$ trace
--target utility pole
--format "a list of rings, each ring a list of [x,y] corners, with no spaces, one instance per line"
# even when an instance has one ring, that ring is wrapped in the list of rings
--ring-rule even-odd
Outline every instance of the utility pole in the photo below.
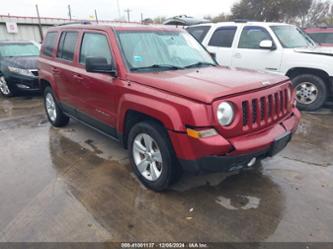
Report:
[[[127,14],[127,19],[129,23],[130,21],[130,12],[133,10],[131,10],[128,8],[124,10]]]
[[[41,22],[40,17],[38,5],[36,3],[35,8],[36,6],[36,11],[38,20],[38,24],[40,36],[41,42],[43,41],[43,34]]]
[[[98,18],[96,8],[95,10],[95,15],[96,21],[98,24]]]
[[[72,20],[71,7],[72,6],[68,5],[68,12],[69,20],[71,21]]]
[[[141,23],[143,23],[143,13],[141,13]]]

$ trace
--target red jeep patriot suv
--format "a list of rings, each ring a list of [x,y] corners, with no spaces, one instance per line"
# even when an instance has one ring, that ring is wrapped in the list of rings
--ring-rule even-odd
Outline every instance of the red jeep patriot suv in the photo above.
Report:
[[[129,151],[130,162],[138,178],[148,187],[156,191],[164,190],[177,179],[180,168],[194,172],[232,171],[252,166],[256,160],[275,155],[287,145],[296,129],[300,118],[300,113],[295,107],[294,94],[290,80],[283,76],[219,66],[204,48],[187,32],[176,28],[147,26],[142,25],[104,26],[87,24],[85,25],[66,25],[50,28],[43,43],[39,63],[40,86],[44,94],[45,109],[49,120],[53,126],[60,127],[65,126],[69,121],[69,117],[74,118],[103,133],[120,141]]]

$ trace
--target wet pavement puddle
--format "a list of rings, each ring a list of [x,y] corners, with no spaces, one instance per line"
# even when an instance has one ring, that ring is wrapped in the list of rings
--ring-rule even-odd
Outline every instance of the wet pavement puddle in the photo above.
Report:
[[[127,160],[127,152],[118,144],[73,120],[65,129],[57,129],[50,127],[44,115],[40,98],[35,97],[24,100],[20,98],[4,99],[0,96],[0,146],[1,150],[0,173],[0,241],[195,241],[333,241],[333,166],[333,116],[329,113],[320,115],[307,113],[303,114],[302,124],[290,145],[276,158],[264,160],[258,169],[231,175],[219,174],[200,176],[183,176],[179,183],[164,193],[155,193],[144,188],[135,178]]]

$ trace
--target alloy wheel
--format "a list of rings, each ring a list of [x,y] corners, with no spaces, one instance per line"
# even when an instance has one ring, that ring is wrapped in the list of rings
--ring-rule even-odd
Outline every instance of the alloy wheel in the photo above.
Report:
[[[318,89],[313,83],[309,82],[304,82],[299,84],[298,84],[296,88],[296,96],[297,102],[301,103],[302,104],[308,105],[316,101],[319,92]]]
[[[52,122],[56,122],[55,121],[57,117],[57,115],[56,104],[54,98],[51,93],[47,93],[46,97],[45,98],[46,109],[49,117]]]
[[[132,151],[135,165],[142,176],[146,179],[150,181],[154,181],[158,180],[161,175],[163,168],[163,162],[161,152],[155,140],[149,135],[145,133],[140,133],[135,137],[132,148]]]

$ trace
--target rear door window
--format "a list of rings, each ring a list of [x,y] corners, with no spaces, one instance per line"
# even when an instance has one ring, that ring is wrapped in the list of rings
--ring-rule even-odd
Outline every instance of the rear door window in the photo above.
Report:
[[[232,45],[237,28],[238,27],[220,27],[215,31],[210,40],[208,45],[211,46],[219,47],[223,47],[230,48]]]
[[[193,36],[200,42],[202,42],[205,37],[211,26],[198,26],[196,27],[191,27],[187,28],[187,31]]]
[[[111,54],[110,49],[106,35],[98,33],[88,33],[88,32],[84,34],[82,41],[79,60],[80,64],[85,64],[85,61],[87,57],[102,57],[106,59],[109,64],[111,63]]]
[[[45,38],[43,46],[44,46],[42,53],[43,54],[51,57],[56,46],[57,32],[48,32]]]
[[[78,32],[68,31],[62,33],[59,44],[57,53],[57,57],[60,58],[65,59],[63,60],[73,61],[76,44],[78,37]]]

